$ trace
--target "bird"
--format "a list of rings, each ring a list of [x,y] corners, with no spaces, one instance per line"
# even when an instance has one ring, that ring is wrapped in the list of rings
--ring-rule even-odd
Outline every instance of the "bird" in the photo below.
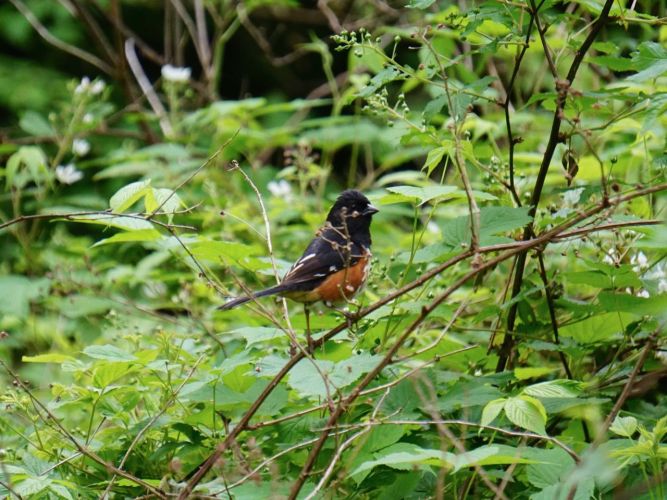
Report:
[[[232,299],[219,307],[220,310],[229,310],[242,304],[270,295],[278,295],[304,304],[309,345],[310,347],[309,305],[320,301],[329,306],[349,300],[362,288],[368,277],[371,261],[371,240],[370,227],[372,218],[379,210],[358,190],[351,189],[342,192],[335,201],[328,214],[324,225],[318,231],[299,259],[295,262],[279,283],[272,287]]]

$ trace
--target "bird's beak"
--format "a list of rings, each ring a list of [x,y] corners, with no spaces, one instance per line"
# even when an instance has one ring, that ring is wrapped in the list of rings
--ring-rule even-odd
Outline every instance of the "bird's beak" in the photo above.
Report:
[[[366,216],[367,215],[372,215],[378,212],[380,210],[371,204],[369,204],[363,212],[362,215]]]

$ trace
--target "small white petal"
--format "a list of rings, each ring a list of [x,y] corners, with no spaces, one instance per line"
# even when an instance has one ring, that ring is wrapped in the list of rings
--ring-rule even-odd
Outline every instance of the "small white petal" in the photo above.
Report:
[[[83,157],[83,156],[87,155],[90,150],[90,143],[84,139],[74,139],[72,146],[72,150],[75,155]]]
[[[106,84],[103,79],[97,79],[91,86],[90,90],[92,95],[97,95],[101,93],[102,93],[105,88]]]
[[[84,76],[76,87],[74,92],[77,94],[81,94],[88,91],[90,86],[90,81],[89,77],[85,76]]]
[[[642,290],[638,292],[635,294],[639,297],[644,298],[649,298],[650,296],[649,292],[646,290]]]
[[[178,83],[183,83],[188,82],[191,76],[191,69],[187,67],[176,67],[170,64],[167,64],[161,68],[161,73],[163,78],[167,81]]]
[[[70,163],[64,166],[59,164],[56,168],[55,173],[57,180],[63,184],[72,184],[79,181],[83,178],[83,173],[74,166],[75,165]]]

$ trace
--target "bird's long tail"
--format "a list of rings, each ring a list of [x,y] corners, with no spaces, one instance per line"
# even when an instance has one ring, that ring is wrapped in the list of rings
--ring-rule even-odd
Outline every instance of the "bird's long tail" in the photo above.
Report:
[[[257,298],[277,294],[282,292],[286,290],[285,286],[280,284],[273,287],[263,290],[254,293],[249,295],[235,298],[218,307],[219,310],[228,310]]]

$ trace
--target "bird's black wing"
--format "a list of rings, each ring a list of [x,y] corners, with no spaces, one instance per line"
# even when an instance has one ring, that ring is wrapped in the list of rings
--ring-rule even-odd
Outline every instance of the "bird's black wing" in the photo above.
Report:
[[[309,289],[321,282],[332,274],[357,263],[364,254],[364,250],[359,246],[349,241],[345,236],[335,229],[326,227],[309,245],[299,260],[295,263],[282,280],[281,285],[288,286],[290,290]]]

